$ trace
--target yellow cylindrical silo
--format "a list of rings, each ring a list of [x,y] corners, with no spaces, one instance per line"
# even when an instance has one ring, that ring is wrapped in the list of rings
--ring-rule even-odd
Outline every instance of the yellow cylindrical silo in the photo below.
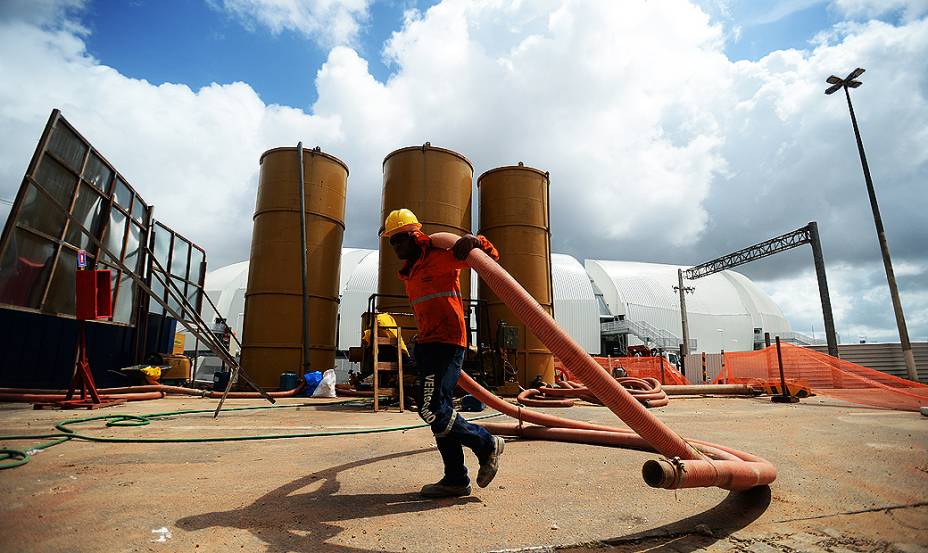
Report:
[[[281,372],[302,373],[302,300],[299,174],[298,153],[296,147],[271,149],[262,154],[245,303],[241,367],[262,387],[278,387]],[[303,149],[303,163],[307,258],[307,281],[309,324],[309,363],[312,370],[324,371],[334,366],[337,325],[339,272],[344,225],[348,169],[344,162],[318,149]]]
[[[549,187],[549,173],[520,164],[516,166],[509,166],[492,169],[482,174],[477,181],[479,196],[479,231],[495,245],[500,254],[499,262],[532,296],[548,313],[553,315],[553,290],[551,272]],[[545,382],[552,383],[554,378],[553,355],[489,288],[481,281],[478,286],[479,299],[487,301],[490,327],[488,331],[495,332],[499,321],[519,328],[519,344],[515,361],[510,360],[517,370],[519,382],[524,386],[540,375]]]
[[[459,235],[470,233],[472,228],[471,217],[473,166],[465,156],[447,149],[434,147],[427,143],[422,146],[401,148],[387,155],[383,163],[383,188],[381,226],[391,211],[402,208],[413,210],[421,224],[424,233],[449,232]],[[380,262],[378,278],[378,293],[399,298],[379,298],[378,306],[381,311],[402,312],[412,312],[406,297],[404,284],[396,276],[403,264],[395,255],[386,237],[380,237]],[[460,281],[462,294],[465,299],[470,299],[470,270],[462,270]]]

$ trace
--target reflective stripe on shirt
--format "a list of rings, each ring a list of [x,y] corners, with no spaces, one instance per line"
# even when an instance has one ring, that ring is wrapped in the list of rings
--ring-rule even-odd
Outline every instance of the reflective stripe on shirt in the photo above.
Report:
[[[450,291],[446,292],[441,292],[429,294],[420,297],[416,299],[411,301],[411,305],[416,305],[422,302],[433,299],[441,297],[461,297],[461,294],[455,291]]]

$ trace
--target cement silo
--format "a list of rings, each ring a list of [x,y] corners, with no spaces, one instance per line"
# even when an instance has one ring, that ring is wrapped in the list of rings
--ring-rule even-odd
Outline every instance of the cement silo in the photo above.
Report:
[[[459,235],[470,233],[472,228],[471,215],[473,168],[469,160],[459,153],[425,143],[421,146],[401,148],[387,155],[383,163],[383,187],[381,225],[392,210],[403,208],[411,209],[422,224],[424,233],[449,232]],[[403,282],[398,279],[397,274],[403,263],[395,256],[387,238],[380,237],[380,262],[378,278],[378,293],[401,297],[397,298],[381,298],[377,304],[382,311],[411,312]],[[470,270],[462,270],[461,275],[461,291],[465,299],[470,298]]]
[[[245,297],[245,316],[241,366],[261,387],[277,387],[281,372],[302,373],[302,301],[299,166],[297,148],[268,149],[260,158],[260,174],[256,204],[247,290]],[[309,324],[309,360],[311,369],[323,371],[333,367],[336,342],[339,272],[344,225],[348,168],[342,161],[317,149],[303,149],[304,192],[307,254],[307,285]]]
[[[553,313],[553,290],[551,272],[549,191],[548,173],[525,166],[520,162],[518,166],[509,166],[492,169],[482,174],[477,181],[479,196],[479,231],[495,245],[500,254],[499,262],[538,302],[549,314]],[[552,383],[554,378],[553,355],[481,280],[479,286],[479,299],[487,301],[490,327],[489,332],[495,332],[499,321],[519,328],[519,344],[513,364],[517,370],[519,383],[526,386],[539,374],[545,382]]]

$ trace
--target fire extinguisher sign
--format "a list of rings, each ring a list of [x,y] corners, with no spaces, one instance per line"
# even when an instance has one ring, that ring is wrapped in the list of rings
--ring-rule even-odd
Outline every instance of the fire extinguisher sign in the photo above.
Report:
[[[87,253],[83,250],[79,250],[77,256],[77,265],[79,269],[86,269],[87,265]]]

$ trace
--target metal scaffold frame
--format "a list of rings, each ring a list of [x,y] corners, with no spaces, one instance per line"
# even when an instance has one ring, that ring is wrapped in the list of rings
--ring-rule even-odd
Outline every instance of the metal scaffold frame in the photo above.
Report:
[[[720,257],[685,270],[683,274],[687,279],[694,280],[807,244],[811,245],[821,301],[829,355],[839,357],[837,339],[826,275],[824,260],[817,223],[813,221],[800,228]]]

